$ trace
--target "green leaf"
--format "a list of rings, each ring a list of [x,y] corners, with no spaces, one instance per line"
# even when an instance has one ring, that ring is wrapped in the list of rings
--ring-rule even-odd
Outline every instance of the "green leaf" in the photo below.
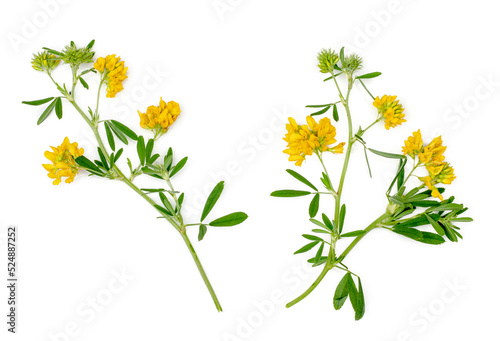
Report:
[[[333,109],[333,118],[337,123],[339,120],[339,118],[337,106],[338,105],[334,104]]]
[[[346,273],[339,283],[337,287],[334,295],[333,304],[335,309],[338,310],[342,307],[348,296],[349,291],[348,286],[349,277],[352,280],[350,273]]]
[[[176,214],[175,213],[174,209],[166,196],[163,192],[159,192],[159,196],[164,206],[169,212],[172,215]]]
[[[144,165],[146,160],[146,154],[144,138],[142,135],[138,137],[137,144],[137,150],[139,158],[141,165]]]
[[[427,212],[438,211],[456,210],[460,210],[463,209],[463,205],[462,204],[458,204],[450,203],[449,204],[445,204],[433,207],[430,208],[426,210]]]
[[[310,240],[314,241],[318,241],[322,242],[325,241],[321,238],[317,236],[307,234],[303,234],[302,236],[307,239]]]
[[[438,222],[437,222],[432,218],[428,215],[424,213],[425,216],[436,232],[441,236],[442,236],[446,233],[445,232],[441,226],[440,226]]]
[[[185,157],[179,161],[173,168],[170,172],[170,177],[172,177],[183,168],[186,163],[188,159],[188,157]]]
[[[319,229],[312,229],[312,232],[319,233],[327,234],[331,234],[331,232],[325,230]]]
[[[63,53],[60,52],[49,48],[44,47],[41,49],[43,49],[51,53],[56,55],[63,56]]]
[[[340,211],[339,220],[339,233],[341,233],[343,228],[345,217],[346,212],[346,208],[345,204],[343,204]]]
[[[395,226],[393,229],[394,232],[402,235],[417,241],[428,244],[437,245],[444,243],[445,240],[437,234],[427,232],[423,232],[413,228],[404,228]]]
[[[331,221],[326,215],[326,214],[323,213],[322,215],[322,219],[324,223],[329,230],[333,231],[334,227]]]
[[[383,73],[379,72],[371,72],[373,73],[369,73],[355,77],[358,79],[368,79],[377,77],[381,75]]]
[[[220,181],[214,188],[208,197],[203,210],[200,221],[203,221],[210,212],[216,203],[220,196],[223,190],[224,186],[224,181]]]
[[[342,47],[339,54],[340,60],[342,64],[343,67],[345,67],[344,52],[344,47]]]
[[[326,225],[319,221],[315,219],[310,219],[310,221],[316,225],[328,230],[329,230]]]
[[[237,225],[245,221],[248,217],[248,215],[242,212],[235,212],[222,217],[215,220],[209,223],[210,226],[217,226],[221,227],[232,226]]]
[[[368,156],[366,151],[366,147],[365,146],[364,151],[365,158],[369,172],[370,179],[371,177],[372,179],[372,175],[371,168],[369,162]]]
[[[146,145],[145,150],[146,158],[146,162],[147,164],[151,164],[151,156],[154,146],[154,139],[149,139]]]
[[[329,107],[334,104],[329,103],[331,104],[317,105],[306,105],[306,107],[311,108],[318,108]]]
[[[104,123],[106,134],[110,148],[114,151],[115,149],[115,143],[113,135],[111,131],[111,129],[108,122],[106,120]]]
[[[437,201],[429,200],[423,200],[421,201],[411,201],[411,204],[418,207],[427,207],[438,206],[441,204]]]
[[[387,158],[400,159],[405,159],[406,157],[405,155],[389,153],[384,152],[376,150],[369,148],[367,148],[368,150],[377,155],[382,156]]]
[[[347,286],[348,290],[348,294],[350,299],[351,304],[355,312],[357,311],[358,299],[358,292],[355,284],[352,278],[352,276],[349,276]]]
[[[60,97],[57,97],[55,101],[55,110],[56,116],[60,119],[62,119],[63,114],[62,107],[62,101]]]
[[[202,224],[199,226],[198,241],[201,241],[204,237],[207,231],[207,226],[203,224]]]
[[[399,165],[397,170],[396,175],[392,181],[386,193],[387,197],[388,196],[391,191],[394,184],[397,180],[398,176],[400,172],[404,171],[404,168],[407,162],[407,158],[403,158],[405,159],[400,159]]]
[[[89,86],[86,82],[82,77],[79,77],[79,81],[80,81],[84,88],[88,90],[89,88]]]
[[[320,242],[318,241],[314,241],[308,244],[307,244],[298,250],[293,253],[296,254],[297,254],[306,252],[310,250],[314,247]]]
[[[176,207],[176,211],[180,211],[181,209],[184,198],[184,193],[181,193],[179,197],[178,198],[177,203],[178,201],[178,206]]]
[[[37,125],[39,125],[50,115],[53,110],[55,106],[56,100],[53,100],[47,107],[44,111],[39,118],[37,122]]]
[[[108,170],[110,169],[108,165],[107,161],[100,147],[97,147],[98,153],[102,164],[105,169]]]
[[[141,191],[148,192],[148,193],[163,192],[167,190],[161,188],[155,189],[141,188]]]
[[[330,106],[327,107],[316,112],[310,114],[310,116],[322,115],[323,114],[329,110]]]
[[[93,46],[95,42],[95,39],[91,40],[93,41],[90,41],[86,47],[86,48],[90,50]]]
[[[364,295],[360,278],[358,276],[358,287],[359,287],[358,291],[357,308],[355,312],[355,320],[359,320],[364,316],[365,310],[365,304]]]
[[[154,205],[155,208],[162,213],[168,215],[168,216],[172,216],[174,215],[169,212],[169,211],[162,207],[158,205]]]
[[[319,247],[317,252],[314,258],[314,263],[316,264],[321,260],[325,243],[321,243],[320,247]]]
[[[307,195],[312,194],[311,192],[298,190],[279,190],[271,193],[271,196],[278,197],[296,197],[303,196]]]
[[[115,127],[116,126],[120,131],[131,139],[136,141],[138,138],[137,134],[132,130],[125,125],[115,120],[111,120],[111,121]]]
[[[51,97],[47,98],[38,100],[30,101],[22,101],[23,105],[24,104],[35,106],[38,106],[46,103],[54,99],[54,97]]]
[[[115,162],[117,161],[122,154],[123,152],[123,148],[120,148],[116,153],[115,158]]]
[[[354,231],[342,234],[340,237],[356,237],[364,234],[367,232],[364,230],[358,230]]]
[[[290,169],[287,169],[286,171],[295,178],[313,189],[316,191],[318,191],[318,190],[311,182],[301,175],[295,171]]]
[[[76,158],[75,161],[77,164],[96,175],[103,176],[105,175],[100,168],[99,168],[91,161],[84,156],[83,155]]]
[[[318,212],[319,206],[319,204],[320,196],[318,192],[313,198],[309,206],[309,214],[311,218],[315,217]]]
[[[112,122],[113,121],[106,121],[108,122],[110,127],[114,133],[118,138],[120,140],[125,144],[128,145],[128,141],[126,137]]]

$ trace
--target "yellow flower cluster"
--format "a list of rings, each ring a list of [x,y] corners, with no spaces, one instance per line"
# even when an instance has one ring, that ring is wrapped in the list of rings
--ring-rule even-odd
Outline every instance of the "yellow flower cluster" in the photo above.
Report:
[[[404,109],[397,99],[396,101],[397,96],[391,96],[385,95],[381,98],[377,96],[374,100],[373,104],[378,110],[379,115],[385,118],[385,128],[388,130],[402,124],[402,123],[406,121],[404,112],[403,114]]]
[[[117,93],[124,89],[122,83],[127,77],[126,73],[129,68],[124,66],[124,61],[120,61],[120,57],[116,57],[114,53],[113,55],[109,55],[104,58],[102,57],[98,58],[94,64],[94,68],[102,74],[103,74],[104,80],[107,85],[107,90],[106,97],[110,98],[114,98]]]
[[[311,115],[306,117],[307,125],[303,125],[299,126],[293,118],[289,116],[289,124],[286,125],[287,133],[283,139],[288,143],[287,148],[283,152],[289,155],[289,161],[295,161],[295,165],[300,166],[305,159],[305,156],[310,155],[314,152],[322,152],[329,151],[333,153],[342,153],[345,143],[341,143],[333,147],[328,146],[335,143],[336,129],[331,123],[329,118],[323,118],[317,123]]]
[[[446,162],[444,162],[444,152],[447,148],[443,145],[441,135],[435,138],[424,148],[420,130],[418,130],[411,135],[404,143],[402,150],[405,155],[408,155],[414,159],[418,157],[418,165],[425,165],[428,172],[427,176],[418,178],[432,191],[432,196],[443,200],[442,196],[435,185],[439,183],[444,184],[450,184],[456,177],[453,168]]]
[[[68,177],[65,181],[67,183],[71,183],[78,172],[79,167],[74,159],[84,154],[84,150],[82,148],[78,148],[77,142],[71,143],[66,136],[62,144],[56,148],[51,146],[53,152],[47,151],[43,155],[53,163],[41,165],[49,172],[47,177],[54,179],[53,184],[58,185],[61,181],[61,177]]]
[[[147,108],[146,113],[143,113],[138,110],[138,112],[140,119],[140,127],[151,130],[155,133],[155,138],[165,133],[177,118],[181,112],[179,104],[174,101],[171,101],[167,103],[161,98],[160,99],[159,106],[152,105]]]

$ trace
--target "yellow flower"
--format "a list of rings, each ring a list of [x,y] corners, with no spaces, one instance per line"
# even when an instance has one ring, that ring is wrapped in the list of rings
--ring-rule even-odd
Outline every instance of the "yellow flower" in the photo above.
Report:
[[[313,152],[320,152],[329,151],[333,153],[343,153],[343,147],[345,143],[341,143],[333,147],[328,146],[335,143],[336,129],[331,123],[329,118],[322,118],[318,124],[312,116],[307,116],[306,120],[308,124],[299,126],[293,118],[289,116],[289,124],[286,125],[287,133],[283,139],[288,143],[287,148],[283,152],[289,155],[289,161],[295,161],[295,165],[300,166],[307,155],[312,155]]]
[[[71,183],[78,172],[79,168],[78,164],[75,162],[75,158],[83,155],[84,151],[82,148],[78,148],[77,142],[71,143],[66,136],[62,144],[56,148],[51,146],[53,152],[47,151],[43,155],[53,163],[41,165],[49,172],[47,177],[54,179],[53,184],[58,185],[61,181],[61,177],[68,177],[65,181],[67,183]]]
[[[419,155],[419,161],[424,164],[432,163],[437,164],[441,164],[444,160],[444,156],[443,154],[446,149],[446,147],[442,145],[442,139],[440,135],[431,141],[423,150]]]
[[[431,190],[432,197],[439,198],[442,202],[443,197],[435,185],[439,183],[444,184],[451,184],[456,177],[454,174],[454,169],[446,162],[436,166],[429,163],[426,167],[429,172],[429,175],[419,179]]]
[[[181,112],[180,108],[178,103],[171,101],[167,103],[160,98],[159,106],[152,105],[147,108],[146,113],[143,113],[138,110],[138,112],[140,119],[140,127],[151,130],[155,133],[155,138],[164,134],[177,118]]]
[[[405,155],[408,155],[413,158],[421,152],[423,147],[423,143],[421,135],[420,128],[417,132],[413,132],[413,136],[408,137],[408,138],[404,143],[402,150]]]
[[[385,128],[388,130],[402,124],[402,123],[406,121],[404,112],[403,114],[404,109],[400,103],[396,99],[397,96],[390,96],[384,95],[382,98],[376,97],[373,104],[378,110],[379,115],[385,118]]]
[[[94,64],[94,68],[102,74],[103,74],[103,80],[107,85],[107,90],[106,97],[110,98],[114,98],[117,93],[124,89],[122,83],[127,77],[126,73],[129,68],[124,66],[124,61],[120,61],[120,57],[116,57],[114,53],[113,55],[109,55],[105,58],[99,57]]]

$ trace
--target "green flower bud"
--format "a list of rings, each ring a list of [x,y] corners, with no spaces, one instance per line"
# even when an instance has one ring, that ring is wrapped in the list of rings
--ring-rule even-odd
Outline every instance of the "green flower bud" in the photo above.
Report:
[[[41,52],[37,53],[39,54],[34,54],[31,62],[34,69],[38,71],[49,72],[50,72],[58,65],[60,61],[55,55],[45,51]]]
[[[317,58],[318,60],[318,66],[320,70],[321,73],[329,73],[333,72],[335,64],[339,61],[339,57],[335,52],[330,49],[326,50],[327,49],[322,49]]]

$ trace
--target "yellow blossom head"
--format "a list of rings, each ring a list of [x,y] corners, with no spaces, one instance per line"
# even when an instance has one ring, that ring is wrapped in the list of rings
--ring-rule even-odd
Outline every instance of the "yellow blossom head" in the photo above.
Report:
[[[388,130],[402,124],[402,123],[406,121],[404,112],[403,114],[404,109],[397,99],[396,101],[397,96],[391,96],[385,95],[381,98],[377,96],[374,100],[373,104],[378,110],[379,115],[385,119],[385,128]]]
[[[181,111],[178,103],[171,101],[167,103],[161,98],[160,99],[159,106],[152,105],[147,108],[146,113],[143,113],[138,110],[138,112],[140,119],[140,127],[151,130],[155,133],[155,138],[160,136],[167,132],[168,128],[172,125],[180,114]]]
[[[331,148],[330,145],[335,143],[336,129],[331,123],[329,118],[322,118],[318,124],[312,116],[306,116],[307,125],[303,125],[299,126],[293,118],[289,116],[289,124],[286,125],[287,133],[283,139],[288,143],[287,148],[283,152],[289,155],[289,161],[294,161],[296,166],[301,166],[302,163],[307,155],[312,155],[313,152],[320,153],[327,151],[334,153],[343,153],[343,147],[345,143],[341,143]]]
[[[120,61],[120,57],[116,57],[114,53],[113,55],[109,55],[105,58],[99,57],[94,64],[94,69],[98,71],[102,74],[102,79],[105,84],[107,84],[107,90],[106,97],[110,98],[114,98],[119,91],[123,90],[122,82],[128,77],[126,73],[129,68],[124,66],[124,61]]]
[[[424,164],[432,163],[435,164],[441,164],[444,160],[444,156],[443,154],[446,149],[446,147],[442,145],[442,139],[440,135],[431,141],[423,150],[419,155],[419,161]]]
[[[56,148],[51,146],[52,151],[46,151],[43,155],[53,163],[49,164],[43,164],[42,166],[49,172],[47,177],[54,179],[53,184],[58,185],[61,181],[62,176],[68,178],[64,181],[67,183],[71,183],[74,179],[75,175],[78,173],[79,167],[75,160],[79,156],[83,155],[84,151],[82,148],[78,148],[77,142],[71,143],[66,136],[62,144]]]
[[[423,147],[423,143],[421,135],[420,128],[418,131],[414,132],[413,133],[405,142],[404,140],[404,145],[402,149],[404,155],[408,155],[413,158],[421,152]]]

